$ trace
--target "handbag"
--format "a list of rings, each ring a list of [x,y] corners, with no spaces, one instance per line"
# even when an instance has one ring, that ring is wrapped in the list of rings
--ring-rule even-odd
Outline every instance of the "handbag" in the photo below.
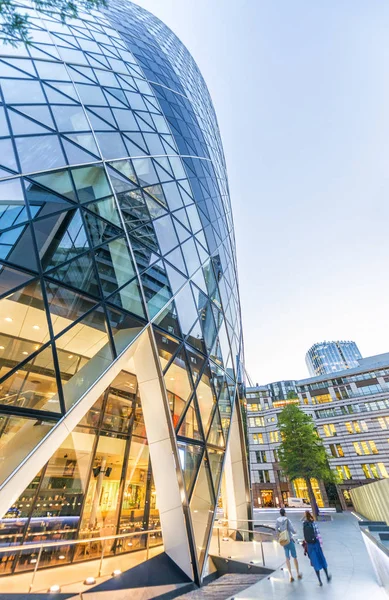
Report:
[[[281,546],[285,546],[289,544],[291,540],[290,541],[290,537],[288,529],[286,527],[286,529],[282,531],[279,533],[278,542],[279,542]]]

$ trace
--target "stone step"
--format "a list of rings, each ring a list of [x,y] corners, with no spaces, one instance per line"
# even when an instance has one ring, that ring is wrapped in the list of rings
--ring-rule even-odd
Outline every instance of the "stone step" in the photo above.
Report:
[[[253,585],[265,577],[265,574],[226,574],[199,589],[187,593],[176,598],[176,600],[225,600]]]

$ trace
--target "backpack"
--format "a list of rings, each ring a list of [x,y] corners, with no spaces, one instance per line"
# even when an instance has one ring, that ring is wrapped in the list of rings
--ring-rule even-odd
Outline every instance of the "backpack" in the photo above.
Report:
[[[317,538],[316,536],[316,532],[314,526],[312,522],[306,521],[303,525],[303,530],[304,538],[307,543],[315,543]]]

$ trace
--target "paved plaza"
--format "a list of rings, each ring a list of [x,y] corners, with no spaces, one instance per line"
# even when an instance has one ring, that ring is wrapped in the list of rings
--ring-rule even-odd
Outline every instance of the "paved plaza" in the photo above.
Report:
[[[327,584],[323,576],[323,587],[319,587],[315,573],[310,564],[308,557],[304,557],[302,546],[298,546],[298,557],[303,575],[303,580],[290,583],[284,562],[271,576],[234,596],[236,600],[252,600],[256,599],[277,600],[289,599],[288,600],[325,598],[329,600],[365,600],[374,596],[374,600],[388,600],[388,596],[378,584],[361,535],[357,519],[351,513],[332,514],[332,520],[318,523],[323,540],[323,549],[329,565],[329,570],[333,577],[331,583]],[[302,539],[302,513],[290,512],[288,514],[296,530],[298,539]],[[269,524],[274,523],[277,514],[272,511],[256,511],[255,518],[265,521]]]

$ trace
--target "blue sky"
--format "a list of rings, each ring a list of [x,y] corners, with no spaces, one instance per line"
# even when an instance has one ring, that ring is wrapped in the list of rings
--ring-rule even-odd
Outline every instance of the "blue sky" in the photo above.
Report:
[[[355,339],[364,357],[389,350],[388,300],[389,200],[389,4],[384,0],[238,0],[136,0],[139,4],[163,20],[178,36],[192,53],[208,85],[217,113],[227,162],[236,233],[247,370],[254,383],[306,377],[305,352],[316,340]]]

